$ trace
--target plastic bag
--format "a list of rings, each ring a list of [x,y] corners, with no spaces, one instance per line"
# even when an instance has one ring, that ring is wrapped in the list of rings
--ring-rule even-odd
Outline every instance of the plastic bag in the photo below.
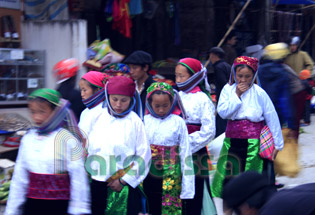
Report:
[[[280,175],[292,177],[296,177],[300,171],[300,167],[298,161],[298,148],[297,139],[289,138],[287,138],[288,129],[282,129],[282,132],[284,140],[284,147],[282,151],[279,151],[277,156],[274,162],[275,173]]]

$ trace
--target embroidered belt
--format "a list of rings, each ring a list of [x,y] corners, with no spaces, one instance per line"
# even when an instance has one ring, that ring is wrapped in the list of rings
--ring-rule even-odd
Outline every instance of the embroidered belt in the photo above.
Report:
[[[226,131],[226,136],[227,138],[246,139],[259,139],[261,131],[264,125],[264,121],[256,122],[252,122],[248,120],[239,120],[231,121],[233,120],[228,120]]]
[[[27,194],[27,198],[39,199],[56,200],[69,200],[70,198],[70,178],[68,174],[39,174],[31,172],[29,174],[29,180],[30,180],[28,189]]]

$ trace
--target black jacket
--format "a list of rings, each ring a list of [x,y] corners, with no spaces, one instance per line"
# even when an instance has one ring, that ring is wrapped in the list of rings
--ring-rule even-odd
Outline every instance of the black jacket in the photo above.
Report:
[[[266,92],[268,94],[274,105],[277,113],[281,124],[287,124],[289,128],[294,130],[296,126],[295,125],[295,119],[294,108],[291,93],[290,85],[290,81],[287,73],[285,69],[281,63],[273,62],[275,61],[266,60],[260,64],[258,72],[258,76],[261,86]]]
[[[145,82],[144,85],[144,89],[141,93],[140,95],[142,106],[143,113],[145,114],[145,105],[147,93],[147,89],[151,84],[155,82],[150,74],[149,76]]]
[[[70,83],[66,81],[62,83],[61,83],[57,90],[63,96],[61,97],[69,101],[71,105],[70,108],[74,113],[78,121],[79,121],[80,117],[82,111],[86,108],[82,101],[81,95],[79,90],[75,89],[73,84]]]
[[[291,189],[285,189],[275,193],[271,197],[264,205],[259,211],[259,215],[315,215],[315,183],[310,183],[295,187]]]
[[[222,90],[226,83],[228,83],[229,78],[231,70],[231,66],[226,62],[224,60],[220,60],[213,64],[213,65],[215,77],[216,95],[217,101],[219,100],[219,97]]]

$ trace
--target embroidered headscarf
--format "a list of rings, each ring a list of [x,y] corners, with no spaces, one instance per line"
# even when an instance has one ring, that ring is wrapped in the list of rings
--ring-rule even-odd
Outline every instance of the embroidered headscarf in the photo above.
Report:
[[[186,119],[186,115],[185,110],[183,106],[180,98],[176,90],[173,89],[172,86],[164,82],[155,82],[150,85],[147,90],[147,98],[146,105],[147,113],[145,114],[150,114],[155,117],[158,118],[164,119],[165,118],[171,114],[181,115],[184,119]],[[157,91],[161,91],[168,94],[169,95],[173,98],[173,102],[171,108],[167,114],[163,116],[160,116],[153,111],[153,109],[148,100],[153,95],[151,94]]]
[[[64,127],[68,129],[74,136],[80,140],[82,140],[83,136],[80,131],[77,125],[77,121],[73,112],[69,109],[70,105],[70,104],[67,100],[61,99],[61,96],[59,92],[51,89],[45,88],[40,89],[36,90],[29,95],[29,99],[32,100],[32,99],[41,98],[57,106],[54,110],[50,117],[41,125],[38,127],[36,127],[38,133],[41,134],[47,134],[61,127]]]
[[[107,77],[105,77],[105,74],[100,72],[94,71],[90,71],[82,76],[82,79],[86,80],[87,82],[96,87],[100,89],[90,97],[82,101],[87,108],[91,109],[95,107],[103,101],[105,100],[105,94],[104,90],[105,82],[107,81]]]
[[[130,111],[135,111],[141,119],[143,119],[143,115],[141,105],[141,101],[139,96],[136,92],[135,86],[135,82],[131,78],[123,76],[116,76],[109,79],[105,87],[106,104],[109,112],[112,116],[120,118],[124,117],[129,114]],[[115,112],[113,108],[111,106],[109,99],[109,95],[123,95],[131,97],[131,102],[129,107],[125,112],[118,114],[120,113]]]
[[[258,59],[253,57],[244,56],[240,56],[235,59],[233,64],[232,69],[230,76],[229,83],[231,86],[234,82],[235,83],[237,84],[236,75],[235,76],[236,71],[235,68],[239,65],[246,65],[250,67],[253,70],[254,74],[253,78],[249,87],[250,87],[255,83],[259,85],[260,85],[259,82],[257,74],[258,74]]]
[[[183,58],[177,63],[187,68],[188,71],[191,76],[189,79],[184,82],[180,83],[176,82],[177,85],[180,91],[183,91],[187,93],[194,89],[198,85],[202,91],[207,94],[210,99],[211,99],[211,90],[207,80],[207,69],[203,66],[199,60],[191,58]]]
[[[106,74],[110,77],[109,78],[116,76],[124,76],[131,77],[131,76],[129,72],[129,68],[126,64],[118,63],[113,63],[108,65],[101,70],[101,72]]]

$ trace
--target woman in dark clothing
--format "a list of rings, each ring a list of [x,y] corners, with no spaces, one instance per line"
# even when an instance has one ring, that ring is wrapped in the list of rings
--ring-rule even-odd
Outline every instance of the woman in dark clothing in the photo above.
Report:
[[[69,58],[58,62],[53,68],[53,71],[54,75],[57,79],[57,85],[58,83],[57,91],[61,94],[62,98],[63,98],[69,101],[71,105],[70,108],[74,113],[77,119],[80,119],[81,112],[86,108],[82,102],[80,91],[76,89],[75,88],[76,75],[80,67],[79,65],[80,65],[78,60],[73,58]]]

